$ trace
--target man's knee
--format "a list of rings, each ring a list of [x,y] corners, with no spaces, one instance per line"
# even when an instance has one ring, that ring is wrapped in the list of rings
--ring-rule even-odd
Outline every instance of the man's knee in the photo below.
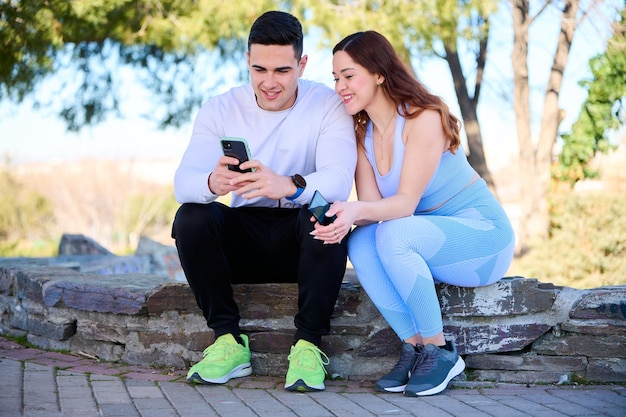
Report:
[[[202,225],[206,226],[209,221],[220,216],[219,203],[200,204],[194,203],[185,203],[179,207],[174,219],[172,227],[172,238],[176,239],[178,237],[187,236],[192,235],[202,229]]]

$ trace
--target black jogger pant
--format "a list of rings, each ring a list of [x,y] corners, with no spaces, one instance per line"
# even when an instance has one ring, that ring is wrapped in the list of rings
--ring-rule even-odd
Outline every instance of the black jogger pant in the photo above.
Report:
[[[298,283],[298,311],[294,319],[296,330],[294,340],[303,339],[319,346],[322,336],[329,333],[330,321],[345,272],[347,257],[346,239],[340,244],[325,245],[310,235],[314,224],[309,220],[311,215],[307,208],[278,208],[248,207],[232,208],[218,202],[207,204],[185,203],[179,209],[174,220],[172,233],[186,277],[209,327],[214,330],[216,337],[229,333],[239,334],[239,308],[234,300],[231,284],[242,283],[269,283],[292,282]]]

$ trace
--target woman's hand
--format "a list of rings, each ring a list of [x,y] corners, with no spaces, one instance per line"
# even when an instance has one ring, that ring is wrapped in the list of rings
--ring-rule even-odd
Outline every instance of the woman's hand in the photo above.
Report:
[[[337,202],[332,203],[326,214],[327,217],[338,216],[333,222],[328,225],[324,226],[317,222],[313,216],[311,217],[311,221],[315,221],[315,229],[310,233],[315,239],[322,240],[326,244],[335,244],[340,243],[343,239],[350,231],[354,222],[355,214],[353,208],[353,203],[336,201]]]

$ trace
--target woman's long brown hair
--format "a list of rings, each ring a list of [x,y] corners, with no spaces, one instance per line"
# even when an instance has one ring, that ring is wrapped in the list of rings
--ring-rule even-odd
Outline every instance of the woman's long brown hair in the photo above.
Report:
[[[429,92],[409,71],[386,38],[376,31],[365,31],[351,34],[338,43],[333,49],[333,55],[338,51],[345,51],[357,63],[373,74],[380,74],[385,80],[380,87],[391,99],[399,109],[400,114],[409,119],[419,116],[424,110],[429,109],[437,111],[440,115],[445,136],[450,140],[450,150],[453,154],[460,145],[460,120],[450,112],[449,108],[441,98]],[[353,116],[358,146],[362,149],[369,117],[363,109]],[[409,113],[406,104],[418,110]]]

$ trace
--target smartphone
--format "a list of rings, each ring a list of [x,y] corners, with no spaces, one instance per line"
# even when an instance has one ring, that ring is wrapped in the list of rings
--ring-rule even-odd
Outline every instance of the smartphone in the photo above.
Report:
[[[325,226],[331,224],[336,218],[336,216],[328,217],[325,215],[327,211],[330,207],[330,204],[323,196],[318,190],[316,190],[309,205],[309,210],[320,224]]]
[[[220,139],[223,153],[226,156],[237,158],[239,161],[238,165],[228,165],[228,167],[230,170],[242,173],[247,172],[253,172],[255,169],[249,169],[243,170],[239,168],[240,164],[247,161],[251,159],[249,148],[247,142],[244,138],[228,137],[224,137]]]

